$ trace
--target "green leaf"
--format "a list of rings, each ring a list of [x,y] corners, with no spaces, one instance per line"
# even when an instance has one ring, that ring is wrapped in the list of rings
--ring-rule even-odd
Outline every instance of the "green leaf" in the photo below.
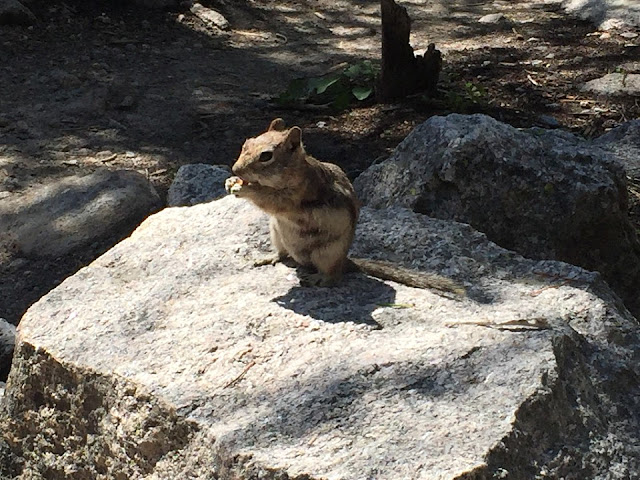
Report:
[[[330,86],[336,83],[340,80],[340,74],[334,74],[321,77],[313,78],[309,80],[309,84],[311,88],[311,90],[315,90],[316,94],[321,94],[325,92]]]
[[[351,65],[344,70],[343,74],[348,78],[352,80],[358,77],[361,73],[361,63],[359,63]]]
[[[349,90],[342,90],[336,94],[334,99],[331,105],[337,110],[342,110],[347,108],[351,102],[352,97]]]
[[[330,103],[333,108],[339,111],[347,108],[354,102],[354,97],[358,100],[362,101],[372,96],[377,75],[380,69],[379,65],[368,60],[349,65],[341,71],[336,71],[320,77],[296,79],[290,82],[286,90],[276,98],[280,104],[288,106],[306,103],[317,104],[325,104]]]
[[[355,86],[352,90],[353,95],[360,101],[364,100],[369,97],[372,93],[373,91],[372,87]]]

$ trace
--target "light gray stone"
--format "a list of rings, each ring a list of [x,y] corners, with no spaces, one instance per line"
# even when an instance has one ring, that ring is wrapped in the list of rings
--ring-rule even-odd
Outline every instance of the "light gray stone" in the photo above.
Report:
[[[187,206],[211,201],[226,195],[224,184],[225,179],[231,175],[230,167],[204,164],[189,164],[180,167],[169,189],[167,199],[167,205],[171,207],[178,206]]]
[[[104,238],[124,235],[132,230],[147,216],[160,208],[161,202],[156,192],[144,176],[134,171],[108,171],[104,170],[85,176],[70,176],[41,189],[31,188],[21,195],[13,195],[0,203],[0,232],[9,232],[4,240],[10,244],[25,257],[48,257],[55,258]]]
[[[485,15],[478,19],[479,24],[480,23],[487,24],[496,24],[501,23],[506,21],[506,17],[501,13],[495,13],[493,14],[489,14]]]
[[[201,20],[208,26],[217,28],[221,30],[228,30],[230,27],[229,23],[225,17],[220,13],[210,8],[205,7],[199,3],[195,3],[190,7],[191,12]]]
[[[0,0],[0,25],[19,25],[26,26],[34,24],[36,21],[34,14],[18,0]]]
[[[637,0],[562,0],[557,3],[562,3],[566,11],[579,17],[590,21],[602,29],[640,27],[640,5]]]
[[[377,208],[393,205],[400,205],[433,217],[465,222],[486,233],[491,240],[530,258],[560,260],[601,272],[635,315],[640,315],[640,300],[637,287],[640,283],[640,243],[627,214],[626,172],[611,152],[564,131],[539,129],[519,130],[483,115],[468,116],[453,114],[445,117],[432,117],[414,130],[396,149],[389,159],[371,167],[356,179],[355,184],[359,197],[364,203]]]
[[[4,441],[0,440],[0,463],[11,479],[40,478],[46,471],[86,478],[213,479],[389,479],[592,478],[629,479],[639,471],[640,443],[639,339],[637,322],[623,309],[598,275],[560,262],[527,260],[493,244],[469,226],[425,217],[400,208],[375,211],[364,207],[353,254],[381,258],[452,277],[467,286],[468,298],[458,300],[351,273],[338,288],[301,288],[294,269],[285,265],[253,267],[253,259],[268,248],[267,218],[247,202],[231,197],[187,209],[166,209],[148,219],[128,238],[62,284],[30,308],[20,324],[15,358],[4,398]]]
[[[10,368],[15,342],[16,327],[8,322],[4,319],[0,317],[0,381],[4,381],[7,377]]]
[[[582,90],[596,93],[607,96],[614,96],[625,95],[640,96],[640,74],[628,73],[611,73],[599,78],[587,82],[582,86]]]

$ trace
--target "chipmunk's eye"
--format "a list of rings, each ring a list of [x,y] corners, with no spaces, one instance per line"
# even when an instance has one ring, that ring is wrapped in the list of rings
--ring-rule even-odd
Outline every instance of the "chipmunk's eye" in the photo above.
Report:
[[[265,151],[260,154],[259,161],[265,163],[270,161],[273,157],[273,151]]]

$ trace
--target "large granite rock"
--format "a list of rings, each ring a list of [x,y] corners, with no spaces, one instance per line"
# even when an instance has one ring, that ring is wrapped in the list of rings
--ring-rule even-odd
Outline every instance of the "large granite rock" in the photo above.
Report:
[[[161,200],[148,180],[141,174],[129,170],[113,171],[102,170],[89,175],[66,177],[41,189],[32,188],[3,200],[0,204],[0,232],[9,232],[0,242],[0,247],[13,249],[22,256],[56,258],[106,237],[115,237],[131,230],[150,214],[161,207]]]
[[[640,315],[640,243],[629,219],[625,171],[614,155],[614,142],[608,141],[606,148],[561,131],[537,129],[519,130],[484,115],[452,115],[444,117],[432,117],[414,130],[396,149],[389,159],[371,167],[356,179],[355,187],[363,203],[378,208],[397,204],[430,216],[469,223],[500,245],[535,259],[556,259],[601,272],[634,314]]]
[[[269,248],[266,217],[242,200],[227,198],[207,204],[165,210],[149,218],[128,238],[55,289],[29,310],[20,324],[14,362],[5,393],[0,464],[9,478],[284,479],[427,479],[632,478],[640,469],[640,345],[637,322],[619,305],[600,276],[563,263],[527,260],[499,247],[468,226],[430,218],[399,208],[378,211],[364,208],[353,254],[385,259],[448,276],[467,286],[468,298],[454,299],[357,274],[348,275],[340,286],[333,288],[301,288],[294,269],[285,265],[253,267],[253,259]]]
[[[623,164],[628,175],[633,178],[640,179],[640,120],[633,120],[623,124],[618,127],[613,129],[594,140],[593,144],[610,152],[615,158]]]
[[[168,191],[167,200],[167,205],[171,207],[180,206],[188,206],[211,201],[226,195],[224,184],[225,180],[232,175],[230,168],[226,166],[203,164],[188,164],[180,167]]]

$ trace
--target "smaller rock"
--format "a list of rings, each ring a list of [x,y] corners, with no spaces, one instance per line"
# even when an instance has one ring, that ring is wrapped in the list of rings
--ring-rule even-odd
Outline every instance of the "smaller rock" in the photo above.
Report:
[[[620,71],[623,71],[629,73],[640,73],[640,61],[629,61],[631,62],[626,62],[620,65]]]
[[[36,23],[36,17],[30,10],[17,0],[0,0],[0,25],[15,25],[28,26]]]
[[[479,23],[488,24],[497,24],[506,21],[506,17],[501,13],[496,13],[494,14],[489,14],[484,16],[479,19],[478,20]]]
[[[585,83],[582,88],[583,91],[589,91],[607,96],[626,95],[640,95],[640,74],[611,73],[602,77]]]
[[[215,27],[221,30],[228,30],[230,26],[229,23],[223,15],[216,11],[212,9],[205,7],[199,3],[195,3],[190,9],[191,12],[206,24],[211,27]]]
[[[188,206],[211,201],[227,195],[223,183],[231,174],[230,168],[224,166],[203,164],[190,164],[180,167],[168,191],[167,205],[171,207],[182,206]]]
[[[543,126],[553,128],[557,128],[561,125],[560,124],[557,119],[556,120],[553,116],[547,115],[541,115],[539,116],[538,117],[538,122]]]
[[[0,203],[0,232],[10,231],[14,235],[18,250],[27,257],[57,258],[79,248],[88,246],[94,242],[123,236],[132,231],[147,215],[158,210],[161,205],[159,197],[147,179],[139,173],[126,170],[112,172],[104,170],[85,176],[70,176],[43,188],[27,189],[24,194],[15,199],[10,198]]]
[[[628,26],[627,22],[620,18],[610,18],[600,23],[599,28],[605,31],[612,30],[616,30],[624,28]]]
[[[640,179],[640,119],[636,119],[625,123],[613,129],[594,140],[594,144],[612,153],[619,162],[623,164],[628,175],[634,178]]]
[[[0,317],[0,381],[6,380],[10,369],[15,343],[16,327],[8,322],[4,319]]]

